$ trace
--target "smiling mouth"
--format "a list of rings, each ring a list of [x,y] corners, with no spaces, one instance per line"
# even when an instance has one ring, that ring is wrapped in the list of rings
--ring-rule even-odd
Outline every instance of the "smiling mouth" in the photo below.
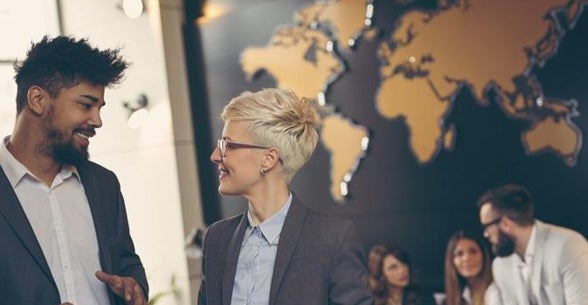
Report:
[[[219,172],[219,178],[222,178],[228,175],[228,171],[224,169],[220,168],[218,168]]]
[[[96,134],[95,130],[92,128],[82,128],[75,130],[73,133],[87,140],[88,139],[92,137]]]
[[[76,132],[75,134],[87,140],[91,137],[90,136],[85,134],[79,133],[81,132]]]
[[[462,266],[462,269],[466,271],[471,271],[475,270],[475,266],[467,265],[466,266]]]
[[[85,147],[87,147],[88,146],[90,142],[89,139],[95,135],[95,131],[93,130],[87,129],[89,130],[78,130],[74,132],[74,136],[75,136],[82,142],[79,144]]]

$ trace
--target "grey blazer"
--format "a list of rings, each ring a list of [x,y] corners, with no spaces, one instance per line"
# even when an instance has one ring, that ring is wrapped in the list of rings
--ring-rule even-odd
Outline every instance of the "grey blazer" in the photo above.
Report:
[[[0,166],[0,303],[5,304],[32,305],[55,305],[61,303],[58,290],[41,248],[13,189],[4,172]],[[133,277],[142,287],[146,295],[148,295],[148,286],[143,266],[135,251],[129,232],[126,212],[118,181],[114,173],[92,162],[88,162],[84,165],[77,168],[89,203],[96,231],[99,248],[99,259],[104,272],[124,276]],[[117,297],[109,291],[110,304],[124,304],[123,300]]]
[[[373,304],[372,296],[367,284],[367,273],[362,245],[351,222],[342,218],[322,214],[305,207],[294,195],[281,232],[271,283],[269,305],[324,305],[328,304],[369,305]],[[202,268],[203,276],[198,298],[198,305],[230,305],[239,252],[245,231],[248,224],[246,213],[238,216],[217,222],[209,227],[204,239]]]
[[[582,235],[569,229],[544,223],[536,220],[537,225],[534,255],[532,262],[531,281],[532,292],[540,305],[588,305],[588,243]],[[493,263],[493,271],[495,282],[500,291],[503,305],[529,305],[527,293],[523,285],[515,254],[507,257],[495,259]]]

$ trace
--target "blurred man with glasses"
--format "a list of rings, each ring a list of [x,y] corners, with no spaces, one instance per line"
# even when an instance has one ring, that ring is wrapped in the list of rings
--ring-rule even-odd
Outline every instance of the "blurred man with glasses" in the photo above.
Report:
[[[532,196],[526,188],[518,185],[508,184],[486,191],[478,201],[480,220],[484,235],[491,242],[494,253],[498,256],[493,263],[493,273],[496,284],[500,291],[502,304],[535,305],[555,305],[588,304],[588,244],[584,236],[579,233],[569,229],[545,223],[535,219],[533,215],[534,207]]]

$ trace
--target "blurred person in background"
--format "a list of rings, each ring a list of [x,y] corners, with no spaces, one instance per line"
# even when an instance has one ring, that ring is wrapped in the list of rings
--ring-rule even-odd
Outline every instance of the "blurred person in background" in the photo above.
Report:
[[[534,201],[530,192],[523,185],[507,184],[486,191],[478,200],[480,220],[485,236],[491,243],[493,251],[497,256],[493,262],[493,273],[495,282],[500,292],[503,304],[546,305],[588,305],[588,243],[583,235],[570,229],[545,223],[534,218]]]
[[[402,248],[395,246],[380,244],[376,244],[371,249],[368,255],[369,286],[374,295],[375,305],[426,305],[433,304],[433,297],[425,297],[415,279],[414,272],[408,255]]]
[[[445,271],[444,283],[445,285],[445,298],[442,304],[447,305],[501,305],[499,292],[493,282],[490,252],[487,245],[480,238],[469,232],[464,230],[458,230],[449,239],[446,250],[444,267]]]

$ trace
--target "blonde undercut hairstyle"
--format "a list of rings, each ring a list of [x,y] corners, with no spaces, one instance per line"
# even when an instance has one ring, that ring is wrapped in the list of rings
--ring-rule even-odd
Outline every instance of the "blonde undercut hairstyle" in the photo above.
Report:
[[[280,89],[269,88],[254,92],[246,91],[231,100],[224,108],[221,117],[224,121],[230,120],[248,123],[248,130],[257,145],[277,148],[280,157],[283,162],[283,170],[285,182],[289,184],[296,173],[310,158],[318,141],[318,134],[317,130],[320,120],[315,106],[307,99],[298,97],[294,92]]]

